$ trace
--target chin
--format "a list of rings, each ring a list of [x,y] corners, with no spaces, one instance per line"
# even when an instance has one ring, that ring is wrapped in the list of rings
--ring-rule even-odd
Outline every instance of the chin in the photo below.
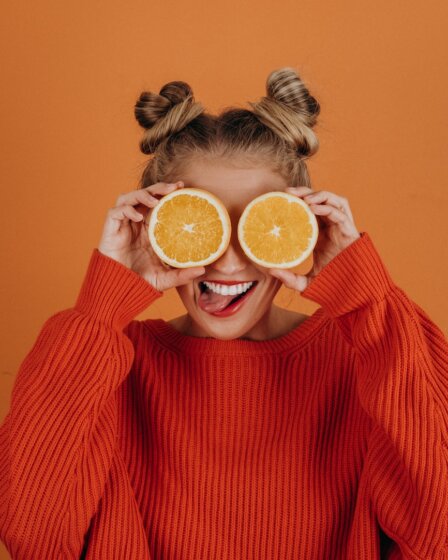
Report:
[[[225,327],[221,327],[220,332],[216,333],[211,331],[210,335],[214,338],[225,341],[226,340],[232,340],[240,338],[250,329],[245,329],[242,331],[236,331],[229,327],[226,329]]]

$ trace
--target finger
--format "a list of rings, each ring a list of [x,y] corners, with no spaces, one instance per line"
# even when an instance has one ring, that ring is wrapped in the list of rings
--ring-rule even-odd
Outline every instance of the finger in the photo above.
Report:
[[[288,188],[284,189],[292,194],[296,194],[298,196],[303,197],[310,194],[314,192],[312,189],[306,186],[298,186],[294,187],[286,187]]]
[[[135,210],[136,209],[130,205],[108,209],[107,216],[104,226],[103,233],[107,235],[114,235],[118,233],[123,224],[127,224],[131,221],[136,222],[141,222],[143,219],[143,215]]]
[[[323,204],[313,204],[315,203],[310,204],[311,211],[316,214],[328,218],[332,222],[340,224],[345,223],[349,221],[349,217],[345,213],[334,206]]]
[[[168,183],[160,182],[145,188],[146,191],[153,195],[164,195],[169,193],[178,188],[182,188],[184,185],[184,181],[179,181],[175,183]]]
[[[268,269],[268,272],[273,276],[281,280],[285,287],[301,292],[306,289],[310,281],[307,276],[302,275],[298,275],[290,271],[282,269]]]
[[[154,207],[159,201],[153,194],[146,189],[139,189],[131,192],[122,194],[118,197],[115,206],[121,206],[124,204],[128,204],[135,205],[139,203],[144,204],[150,207]],[[171,187],[170,189],[166,188],[166,191],[174,190],[175,187]]]
[[[139,212],[131,205],[124,205],[109,210],[109,216],[112,220],[123,223],[127,223],[130,221],[139,222],[143,220],[144,216]]]
[[[156,198],[146,191],[142,191],[136,194],[136,200],[138,200],[138,204],[134,201],[130,202],[135,208],[138,212],[142,213],[145,219],[149,214],[154,207],[159,203],[159,199]]]
[[[318,191],[306,195],[304,198],[305,202],[310,203],[319,204],[323,202],[327,204],[331,205],[341,210],[342,209],[346,211],[348,215],[350,212],[348,201],[346,198],[331,192],[327,191]]]
[[[202,266],[193,267],[181,269],[172,269],[166,272],[166,277],[170,284],[174,287],[186,284],[197,278],[205,273],[205,268]]]

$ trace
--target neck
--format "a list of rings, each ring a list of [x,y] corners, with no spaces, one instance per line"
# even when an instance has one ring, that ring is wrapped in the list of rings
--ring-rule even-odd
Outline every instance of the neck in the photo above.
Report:
[[[283,336],[298,326],[301,322],[305,320],[308,316],[279,307],[273,304],[267,311],[264,316],[243,335],[239,337],[240,339],[258,341],[266,340]],[[196,324],[188,313],[171,321],[169,321],[172,326],[182,334],[189,336],[200,337],[209,337],[200,326]]]

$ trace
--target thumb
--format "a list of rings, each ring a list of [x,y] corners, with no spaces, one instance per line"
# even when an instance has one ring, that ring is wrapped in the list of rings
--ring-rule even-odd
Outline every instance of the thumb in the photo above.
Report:
[[[287,270],[283,269],[268,269],[268,272],[273,276],[277,278],[282,281],[285,287],[301,292],[305,290],[309,284],[311,280],[310,276],[304,275],[299,275]]]
[[[173,287],[185,284],[197,278],[205,273],[205,267],[201,266],[196,266],[190,268],[174,269],[169,272],[173,275],[173,283],[174,281]]]

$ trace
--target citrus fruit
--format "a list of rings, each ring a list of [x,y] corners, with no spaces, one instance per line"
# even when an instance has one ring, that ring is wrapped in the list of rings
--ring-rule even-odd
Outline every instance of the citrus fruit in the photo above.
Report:
[[[276,268],[291,268],[303,262],[311,253],[317,241],[319,229],[316,217],[312,212],[306,202],[294,195],[279,191],[274,191],[259,196],[252,200],[245,208],[239,220],[238,227],[238,236],[241,247],[246,255],[254,262],[265,267]]]
[[[185,187],[174,191],[163,197],[151,211],[148,227],[148,233],[151,245],[155,252],[162,261],[174,267],[181,268],[196,266],[204,266],[219,258],[225,251],[230,241],[231,233],[231,223],[226,207],[216,196],[205,190],[191,187]]]

